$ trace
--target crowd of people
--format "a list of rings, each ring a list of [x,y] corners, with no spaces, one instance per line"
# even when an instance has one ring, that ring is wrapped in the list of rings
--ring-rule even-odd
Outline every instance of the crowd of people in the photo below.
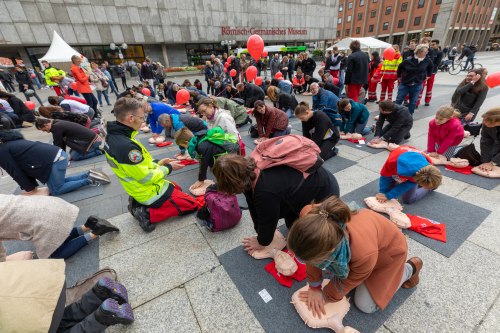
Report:
[[[474,121],[488,92],[485,82],[486,70],[471,70],[456,89],[448,105],[440,107],[429,124],[427,151],[405,145],[413,125],[413,116],[425,89],[425,104],[430,105],[436,72],[443,56],[438,41],[423,38],[418,45],[414,40],[401,55],[397,46],[394,60],[384,60],[374,51],[370,57],[361,50],[359,41],[352,41],[348,56],[334,47],[315,79],[316,63],[305,53],[296,57],[274,55],[269,63],[272,78],[259,83],[246,81],[245,72],[251,64],[265,71],[261,61],[247,60],[245,55],[213,56],[206,64],[204,71],[206,91],[200,81],[185,80],[182,84],[158,79],[158,66],[147,57],[140,67],[141,83],[129,88],[124,80],[123,92],[119,92],[106,64],[90,63],[80,55],[72,56],[71,79],[64,72],[45,63],[45,79],[55,94],[35,113],[11,93],[0,91],[1,113],[11,120],[0,128],[0,165],[20,187],[22,196],[3,195],[0,203],[0,262],[8,260],[1,241],[18,239],[23,232],[31,233],[38,258],[68,258],[102,234],[120,231],[106,220],[91,215],[83,226],[72,228],[78,209],[57,197],[86,186],[102,186],[111,182],[109,175],[93,169],[68,176],[66,171],[71,162],[105,155],[112,171],[129,197],[128,210],[145,232],[153,232],[159,222],[200,209],[200,201],[169,179],[172,172],[184,168],[186,160],[199,164],[198,174],[189,191],[205,189],[210,167],[219,191],[228,195],[244,194],[257,236],[244,238],[242,247],[251,255],[272,245],[279,219],[283,218],[290,231],[287,242],[289,250],[306,263],[309,289],[302,297],[314,315],[322,317],[326,303],[338,301],[355,288],[355,303],[362,312],[371,313],[385,308],[399,288],[413,288],[418,284],[423,262],[419,257],[408,258],[407,241],[396,225],[384,216],[367,209],[353,209],[340,199],[341,191],[334,175],[322,163],[338,155],[338,141],[353,133],[364,137],[374,132],[370,144],[394,144],[386,161],[380,168],[379,191],[373,194],[381,205],[394,198],[411,205],[441,186],[443,176],[433,162],[443,156],[448,161],[456,156],[466,132],[463,127]],[[122,285],[100,280],[84,298],[93,299],[93,306],[79,308],[86,314],[69,324],[64,320],[57,324],[62,332],[79,325],[101,330],[110,325],[132,323],[133,315]],[[480,169],[491,172],[500,162],[500,110],[495,108],[483,113]],[[293,147],[290,120],[297,116],[302,126],[302,140],[312,147],[307,153],[300,147],[288,150],[282,161],[263,167],[259,159],[272,144]],[[180,150],[173,158],[154,159],[136,135],[140,132],[151,132],[150,144],[162,144],[167,136],[174,139]],[[37,129],[52,134],[53,144],[29,141],[17,130],[25,122],[34,123]],[[248,158],[239,128],[249,124],[258,148]],[[99,106],[111,104],[108,88],[117,99],[113,106],[114,121],[103,122]],[[370,115],[365,103],[377,101],[379,112],[375,125],[368,126]],[[33,90],[28,76],[19,68],[17,78],[27,99],[26,90]],[[299,169],[300,154],[316,156],[307,169]],[[189,92],[189,101],[178,104],[178,94],[183,88]],[[312,96],[310,103],[296,100],[299,94]],[[24,222],[16,226],[2,222],[15,218]],[[331,282],[322,289],[324,275],[334,276]],[[76,308],[67,307],[63,315],[71,317]],[[12,207],[30,207],[23,214]],[[65,227],[54,228],[56,222],[63,222]],[[377,88],[378,82],[382,87],[380,97]],[[51,208],[40,213],[39,207]],[[237,75],[227,74],[234,69]]]

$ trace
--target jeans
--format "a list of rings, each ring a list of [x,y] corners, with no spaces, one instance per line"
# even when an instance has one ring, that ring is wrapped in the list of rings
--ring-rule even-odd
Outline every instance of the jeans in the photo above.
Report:
[[[109,100],[108,89],[107,87],[106,89],[101,91],[99,90],[97,90],[97,96],[99,103],[99,104],[102,108],[102,96],[103,94],[108,105],[111,105]]]
[[[290,108],[285,111],[289,119],[290,118],[294,117],[294,110],[293,110]]]
[[[71,231],[69,235],[63,243],[51,254],[50,258],[55,259],[66,259],[72,256],[82,248],[88,244],[88,240],[85,237],[83,231],[80,227],[74,227]]]
[[[374,301],[364,283],[363,283],[357,287],[355,292],[354,301],[355,304],[358,309],[365,313],[373,313],[379,310],[379,308]],[[413,268],[409,263],[405,263],[404,266],[403,276],[402,277],[399,286],[400,286],[405,282],[412,276],[413,272]]]
[[[472,70],[474,67],[474,56],[470,56],[472,57],[467,57],[465,64],[463,68],[464,68],[464,71],[468,71],[468,65],[470,61],[471,67]]]
[[[75,150],[72,150],[70,154],[71,158],[72,161],[76,161],[88,159],[97,156],[102,155],[103,153],[99,148],[101,144],[101,141],[96,141],[90,148],[87,153],[83,153]]]
[[[98,104],[98,102],[96,98],[93,94],[94,93],[82,93],[83,96],[87,103],[93,110],[97,110]]]
[[[124,77],[121,77],[123,89],[128,89],[126,78],[126,76],[122,76]]]
[[[111,91],[113,94],[114,92],[117,97],[118,97],[118,91],[116,86],[113,80],[108,80],[108,87],[112,88],[111,89]]]
[[[344,88],[345,76],[345,70],[340,70],[339,75],[339,81],[338,85],[339,89],[339,95],[342,95],[342,92]]]
[[[401,105],[406,95],[409,95],[409,105],[408,107],[410,114],[414,115],[413,114],[415,110],[417,100],[420,92],[422,88],[422,84],[417,84],[411,85],[401,84],[399,85],[395,104]]]
[[[368,121],[368,119],[363,123],[362,124],[358,123],[355,127],[354,130],[355,133],[358,133],[364,136],[371,132],[371,128],[366,126]]]
[[[405,204],[411,204],[416,202],[424,197],[432,191],[416,185],[402,195],[402,202]]]
[[[323,140],[319,146],[320,150],[320,157],[325,161],[332,157],[336,156],[338,151],[335,147],[336,143],[335,141],[331,140]]]
[[[47,185],[51,194],[56,196],[76,190],[82,187],[90,184],[88,177],[90,172],[86,172],[80,173],[66,178],[66,172],[68,160],[67,159],[67,153],[63,151],[61,154],[61,158],[52,165],[52,169],[48,180]]]
[[[41,84],[38,78],[39,77],[35,77],[35,78],[31,80],[36,84],[37,88],[37,89],[41,89]]]
[[[290,128],[286,128],[285,130],[279,131],[279,130],[274,132],[270,135],[270,139],[271,138],[287,135],[290,134],[291,131]]]

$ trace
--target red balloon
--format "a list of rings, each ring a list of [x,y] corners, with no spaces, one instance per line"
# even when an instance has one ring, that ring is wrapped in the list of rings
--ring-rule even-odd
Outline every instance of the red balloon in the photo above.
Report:
[[[247,41],[247,48],[250,54],[255,61],[259,60],[263,52],[264,48],[264,41],[259,35],[255,34],[249,37]]]
[[[486,82],[488,86],[488,87],[493,88],[500,85],[500,72],[490,73],[486,78]]]
[[[37,77],[36,76],[35,74],[31,74],[31,78],[33,79]]]
[[[31,111],[35,110],[36,106],[36,104],[34,102],[30,101],[26,101],[25,104],[26,107]]]
[[[188,90],[186,89],[181,89],[177,92],[176,97],[176,104],[180,105],[188,102],[190,98],[190,94]]]
[[[253,81],[257,76],[257,72],[258,72],[256,67],[254,66],[249,66],[246,71],[245,73],[246,75],[247,81]]]
[[[76,82],[72,82],[70,85],[71,89],[76,90],[77,90],[77,83]]]
[[[276,79],[282,79],[283,77],[283,76],[282,72],[277,72],[274,77]]]
[[[232,61],[231,57],[228,57],[226,63],[230,64]]]
[[[230,66],[230,62],[226,62],[224,65],[224,66],[226,69]]]
[[[225,74],[226,72],[227,74],[228,69],[226,66],[224,69]]]
[[[268,51],[264,50],[262,53],[262,57],[264,57],[264,58],[268,56]]]
[[[237,73],[235,69],[231,69],[230,71],[230,75],[231,77],[235,77]]]
[[[394,48],[390,47],[389,47],[384,50],[383,55],[384,59],[387,60],[391,61],[394,60],[396,52]]]
[[[334,76],[333,81],[334,85],[338,85],[339,81],[339,79],[335,77]]]
[[[150,89],[146,88],[143,88],[141,91],[143,95],[150,96],[151,96],[151,92]]]
[[[263,82],[263,78],[261,77],[256,77],[255,80],[255,84],[259,86],[261,86]]]

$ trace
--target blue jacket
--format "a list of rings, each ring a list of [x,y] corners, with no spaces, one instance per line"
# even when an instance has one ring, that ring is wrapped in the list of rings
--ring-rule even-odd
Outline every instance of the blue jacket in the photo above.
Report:
[[[355,133],[355,128],[357,124],[364,124],[368,120],[369,116],[369,112],[365,105],[350,100],[351,108],[350,112],[341,111],[340,114],[342,117],[342,124],[339,129],[345,133]]]
[[[337,111],[337,106],[338,98],[333,92],[326,90],[322,88],[319,88],[319,91],[317,95],[313,96],[312,100],[313,102],[313,110],[322,110],[326,108],[331,109]]]
[[[152,112],[148,114],[148,118],[152,132],[156,134],[160,134],[163,130],[163,127],[158,123],[158,119],[161,114],[180,114],[180,112],[169,105],[168,105],[164,103],[150,103],[150,104],[152,108]]]
[[[386,195],[389,200],[400,197],[400,196],[418,184],[410,180],[394,185],[398,181],[394,180],[399,176],[408,177],[414,177],[417,172],[424,167],[430,164],[429,162],[422,153],[409,151],[411,152],[405,152],[398,156],[396,161],[397,169],[397,174],[390,176],[381,176],[379,182],[380,192]]]

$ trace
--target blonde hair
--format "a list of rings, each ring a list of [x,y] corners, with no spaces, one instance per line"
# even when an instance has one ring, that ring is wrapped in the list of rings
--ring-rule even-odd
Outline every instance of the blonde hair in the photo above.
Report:
[[[482,115],[483,121],[488,124],[494,126],[500,126],[500,107],[496,107],[489,110]]]
[[[190,141],[194,136],[194,135],[188,128],[184,127],[177,132],[175,136],[175,140],[176,144],[180,146],[185,144],[185,143]]]
[[[331,196],[319,204],[313,205],[309,213],[296,220],[289,232],[287,242],[287,247],[299,258],[310,264],[317,264],[326,259],[342,240],[344,233],[341,224],[349,223],[352,213],[350,209],[342,200],[335,196]]]
[[[428,50],[429,48],[430,47],[426,44],[420,44],[416,46],[415,51],[414,50],[415,55],[425,50]]]
[[[437,189],[441,185],[442,181],[442,175],[439,169],[432,165],[427,165],[419,170],[413,178],[418,185],[428,188],[433,189]]]
[[[274,102],[278,101],[279,96],[280,92],[280,89],[277,87],[273,86],[269,86],[267,90],[267,94],[270,100]]]
[[[451,106],[442,106],[437,110],[436,114],[436,118],[442,118],[447,119],[458,118],[462,115],[461,114],[458,110]]]

